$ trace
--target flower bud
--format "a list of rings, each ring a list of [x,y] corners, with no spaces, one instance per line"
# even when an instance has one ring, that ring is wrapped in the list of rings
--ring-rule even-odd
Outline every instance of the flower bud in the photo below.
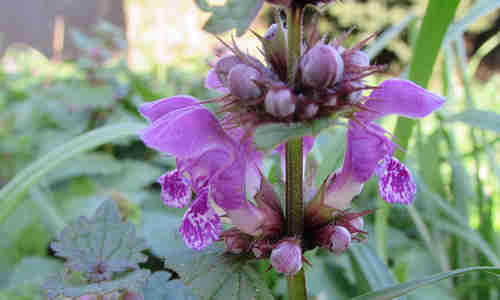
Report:
[[[362,81],[358,80],[353,80],[355,81],[350,81],[346,84],[347,88],[351,91],[347,96],[347,100],[352,104],[356,104],[362,101],[363,99],[363,91],[362,89],[366,87],[364,83]]]
[[[259,87],[255,84],[254,80],[258,79],[260,74],[257,70],[251,67],[244,64],[239,64],[234,66],[229,73],[228,78],[229,89],[233,95],[243,100],[248,100],[257,98],[261,95],[261,91]]]
[[[256,258],[261,258],[268,257],[273,249],[272,245],[270,244],[268,240],[262,239],[263,240],[258,240],[254,243],[252,245],[252,251]]]
[[[304,117],[307,119],[312,119],[317,113],[319,109],[318,105],[314,103],[310,103],[306,105],[304,112]]]
[[[302,251],[298,240],[287,239],[280,242],[278,244],[272,251],[270,259],[272,265],[277,272],[282,273],[288,275],[292,275],[298,272],[302,267]]]
[[[343,59],[346,71],[359,71],[359,69],[364,68],[370,66],[370,60],[368,56],[364,51],[358,50],[357,51],[351,52],[345,52],[346,55],[343,56]]]
[[[235,55],[226,55],[218,60],[215,66],[215,71],[219,79],[223,84],[223,85],[227,87],[227,85],[228,75],[232,68],[238,64],[241,64],[241,60]]]
[[[226,231],[221,234],[225,244],[227,252],[235,254],[240,254],[247,251],[250,245],[251,237],[245,234],[234,228]]]
[[[286,117],[294,113],[296,108],[296,101],[295,97],[293,93],[290,89],[283,87],[278,88],[271,88],[267,93],[265,99],[265,108],[267,112],[274,116],[279,118]]]
[[[364,226],[364,222],[362,217],[356,217],[349,222],[352,227],[359,231],[362,231]]]
[[[333,47],[322,43],[318,43],[303,56],[301,60],[300,65],[302,72],[302,78],[305,84],[317,88],[323,88],[331,84],[339,81],[342,77],[344,66],[343,60],[337,51]]]
[[[345,227],[341,226],[335,226],[334,229],[333,233],[330,238],[330,242],[331,242],[330,248],[333,252],[338,253],[343,252],[347,250],[351,242],[351,234]]]

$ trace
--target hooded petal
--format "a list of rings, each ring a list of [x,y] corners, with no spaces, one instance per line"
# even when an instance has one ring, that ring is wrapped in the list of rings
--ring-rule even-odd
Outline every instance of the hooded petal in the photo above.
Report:
[[[392,156],[386,156],[382,162],[377,166],[376,173],[379,178],[379,192],[381,196],[386,202],[390,203],[411,204],[414,198],[416,191],[416,185],[413,180],[411,174],[405,165]]]
[[[188,179],[183,176],[178,170],[174,170],[169,172],[162,175],[158,180],[161,185],[161,194],[163,202],[168,206],[180,208],[184,207],[189,204],[191,200],[192,192],[190,184]]]
[[[146,118],[153,122],[159,119],[166,114],[176,110],[181,109],[187,107],[199,107],[200,105],[198,101],[194,98],[189,96],[176,96],[168,98],[162,99],[155,101],[142,104],[139,108],[139,112]]]
[[[214,69],[210,69],[205,80],[205,87],[211,89],[213,89],[225,94],[229,93],[229,90],[223,86],[222,82],[219,79]]]
[[[196,157],[211,149],[218,148],[224,148],[232,141],[225,132],[213,114],[208,110],[200,106],[191,106],[171,111],[155,121],[141,133],[141,138],[146,145],[159,151],[166,152],[178,158],[187,158]]]
[[[210,194],[216,204],[225,210],[229,210],[238,209],[242,207],[247,203],[245,181],[246,183],[246,163],[244,155],[241,153],[236,153],[238,156],[226,161],[230,163],[220,167],[219,172],[210,179]]]
[[[397,114],[411,118],[421,118],[426,116],[443,105],[445,101],[444,98],[428,91],[408,80],[394,79],[390,79],[385,81],[370,94],[369,99],[363,106],[367,108],[367,111],[358,112],[355,116],[364,121],[372,121],[389,114]]]
[[[395,145],[390,139],[385,136],[385,130],[376,124],[370,122],[362,125],[354,121],[349,121],[349,128],[347,134],[347,143],[344,167],[353,169],[352,170],[353,177],[360,182],[365,182],[371,177],[379,161],[389,154],[393,153]]]
[[[198,194],[196,199],[191,206],[186,212],[183,218],[181,227],[180,227],[179,231],[182,235],[187,246],[192,249],[201,250],[214,242],[218,239],[221,232],[221,226],[220,219],[213,208],[209,205],[208,196],[208,190],[203,190]]]

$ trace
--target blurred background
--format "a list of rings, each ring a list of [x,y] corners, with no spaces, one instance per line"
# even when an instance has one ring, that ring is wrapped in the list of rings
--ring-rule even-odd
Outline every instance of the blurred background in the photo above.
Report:
[[[0,188],[31,162],[74,137],[102,126],[127,121],[141,121],[136,108],[142,103],[178,94],[189,94],[201,99],[207,99],[217,94],[204,88],[204,77],[217,55],[224,50],[216,38],[201,29],[209,14],[200,11],[192,1],[136,0],[18,0],[1,3],[0,19]],[[498,9],[473,20],[467,27],[460,43],[444,45],[430,84],[431,91],[448,96],[447,106],[438,115],[420,122],[408,150],[410,166],[416,170],[420,193],[416,202],[418,215],[402,208],[388,209],[380,204],[374,182],[369,182],[356,203],[359,208],[377,208],[379,212],[369,217],[370,239],[380,258],[389,265],[397,280],[404,281],[445,270],[474,265],[498,265],[500,221],[500,144],[498,113],[500,109],[498,91],[500,87],[500,13]],[[89,215],[105,197],[115,199],[126,217],[140,224],[147,210],[162,209],[155,178],[174,165],[174,161],[146,148],[136,139],[126,138],[100,147],[94,151],[78,156],[43,178],[25,197],[29,198],[12,213],[0,227],[0,299],[42,299],[38,287],[50,272],[61,267],[61,262],[53,259],[49,244],[64,223],[80,215]],[[377,83],[387,76],[405,76],[420,22],[427,4],[426,0],[346,0],[330,7],[318,21],[319,30],[337,36],[354,27],[347,43],[352,45],[375,31],[381,34],[403,23],[398,34],[385,43],[371,60],[389,66],[387,74],[371,79]],[[470,299],[499,299],[498,284],[490,277],[472,274],[426,289],[411,297],[418,299]],[[312,288],[317,295],[334,293],[339,300],[355,294],[357,283],[347,256],[328,258],[327,266],[309,276],[317,276],[319,283]],[[342,152],[330,158],[328,154],[338,148],[343,132],[325,133],[310,159],[323,162],[318,171],[318,182],[341,164]],[[267,4],[250,28],[262,34],[272,21],[274,11]],[[248,32],[238,41],[239,47],[256,54],[257,39]],[[478,1],[462,0],[456,19],[471,18],[471,9]],[[283,295],[283,284],[270,274],[268,279],[276,294]],[[467,111],[495,112],[496,114],[462,115]],[[393,129],[395,118],[384,121],[385,128]],[[480,121],[486,116],[492,119],[485,125]],[[153,258],[150,267],[160,268]],[[221,37],[229,40],[230,33]]]

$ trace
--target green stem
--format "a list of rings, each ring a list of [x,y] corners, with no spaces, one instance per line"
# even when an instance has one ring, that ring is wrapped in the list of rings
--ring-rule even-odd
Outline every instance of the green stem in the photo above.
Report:
[[[302,138],[291,138],[286,145],[286,206],[287,228],[287,235],[293,237],[301,238],[303,232],[304,226],[303,187],[303,159]],[[300,58],[301,53],[302,27],[303,7],[293,6],[287,11],[288,43],[288,55],[287,59],[288,75],[288,83],[291,88],[295,88],[296,78],[296,72]],[[304,269],[302,268],[298,273],[288,276],[288,299],[293,300],[307,300],[306,286]]]
[[[303,164],[302,155],[303,155],[302,144],[302,138],[296,138],[288,141],[286,148],[286,204],[287,226],[287,232],[288,236],[294,236],[300,238],[303,232],[304,224],[304,211],[302,195]],[[304,269],[302,268],[299,272],[288,277],[288,294],[290,300],[306,300],[307,296]]]
[[[287,13],[288,42],[288,55],[287,59],[288,77],[289,86],[294,87],[296,79],[296,72],[298,65],[301,53],[302,18],[303,16],[303,8],[301,7],[292,6]]]

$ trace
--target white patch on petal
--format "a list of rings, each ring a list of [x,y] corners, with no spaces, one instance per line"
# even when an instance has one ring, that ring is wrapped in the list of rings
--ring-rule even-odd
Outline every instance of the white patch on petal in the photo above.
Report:
[[[407,167],[394,157],[390,156],[386,156],[378,166],[376,170],[376,173],[379,178],[379,193],[384,200],[389,203],[398,203],[407,205],[412,203],[416,190],[416,185],[413,180],[410,172]]]
[[[208,198],[208,191],[205,190],[200,192],[197,198],[186,212],[183,218],[181,227],[180,227],[179,231],[182,235],[187,246],[192,249],[201,250],[214,242],[218,239],[221,232],[221,226],[220,219],[213,208],[209,205]]]
[[[162,193],[161,194],[164,204],[168,206],[180,208],[184,207],[189,204],[191,200],[192,192],[189,180],[182,175],[178,170],[175,170],[170,172],[166,173],[159,178],[157,182],[161,184]]]

